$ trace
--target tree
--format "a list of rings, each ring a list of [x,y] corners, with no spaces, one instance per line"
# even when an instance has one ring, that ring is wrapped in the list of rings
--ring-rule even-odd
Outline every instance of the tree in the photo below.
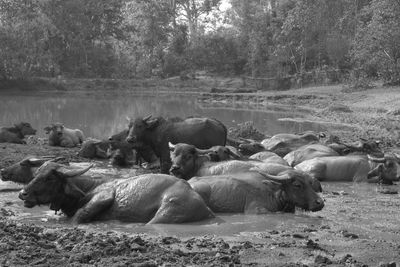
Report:
[[[354,59],[361,70],[369,76],[376,75],[391,84],[400,84],[400,49],[398,45],[400,42],[400,1],[379,0],[373,0],[370,6],[368,6],[362,11],[364,12],[358,28],[353,54]]]

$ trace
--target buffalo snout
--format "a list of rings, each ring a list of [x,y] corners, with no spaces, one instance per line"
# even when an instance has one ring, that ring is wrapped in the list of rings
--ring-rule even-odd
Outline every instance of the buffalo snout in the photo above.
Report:
[[[22,200],[26,200],[28,196],[27,192],[23,189],[19,192],[19,196],[18,197]]]
[[[324,201],[321,197],[317,198],[313,204],[312,206],[311,204],[310,210],[314,212],[321,210],[324,206]]]
[[[135,143],[136,142],[136,138],[132,136],[128,136],[126,139],[127,142],[131,143]]]

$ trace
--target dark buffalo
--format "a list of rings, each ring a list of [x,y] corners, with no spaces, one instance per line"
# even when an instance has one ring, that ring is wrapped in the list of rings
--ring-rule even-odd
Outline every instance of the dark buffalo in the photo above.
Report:
[[[49,145],[52,146],[71,147],[75,147],[81,144],[82,144],[85,139],[85,138],[82,131],[78,129],[73,129],[67,128],[61,123],[56,123],[49,126],[48,126],[44,128],[45,132],[49,135]]]
[[[276,175],[286,171],[294,172],[298,175],[302,175],[313,184],[314,190],[318,191],[322,190],[319,181],[300,171],[295,170],[289,166],[272,162],[264,162],[257,160],[249,160],[245,161],[239,160],[231,160],[219,162],[212,162],[207,151],[198,149],[192,145],[184,144],[178,144],[174,145],[170,144],[172,164],[170,169],[170,173],[179,178],[187,180],[195,176],[207,176],[229,174],[234,174],[248,172],[254,170],[262,171],[269,174]]]
[[[11,127],[0,127],[0,143],[12,143],[23,144],[27,143],[23,140],[26,135],[34,135],[36,134],[36,130],[32,128],[32,127],[29,123],[25,122],[21,122]]]
[[[136,157],[135,164],[138,165],[142,165],[145,161],[147,166],[158,165],[159,160],[158,159],[158,158],[154,152],[149,145],[143,145],[143,146],[132,148],[136,151],[135,156]],[[125,129],[120,132],[109,137],[108,141],[125,142],[126,142],[126,137],[127,139],[129,133],[129,129]]]
[[[293,167],[299,164],[304,161],[315,158],[320,157],[335,156],[339,156],[339,155],[336,151],[329,147],[325,145],[321,144],[310,144],[301,147],[287,154],[284,158],[284,159],[289,165]]]
[[[111,142],[109,143],[109,147],[107,151],[107,155],[110,159],[110,163],[115,166],[122,167],[128,167],[132,166],[135,162],[136,154],[131,146],[128,142],[124,141],[122,142]]]
[[[104,140],[92,139],[88,139],[82,143],[82,145],[78,153],[79,156],[86,158],[93,159],[95,158],[104,159],[108,158],[107,153],[107,149],[109,148],[110,142],[111,141]]]
[[[73,168],[52,162],[45,162],[38,170],[33,180],[20,192],[19,196],[24,202],[24,206],[29,208],[43,204],[50,204],[50,209],[57,211],[60,210],[76,223],[85,223],[97,220],[110,220],[115,219],[128,222],[159,223],[179,223],[203,220],[214,216],[212,212],[206,205],[201,196],[196,193],[187,182],[172,176],[159,174],[148,174],[120,180],[98,179],[80,176],[90,168],[80,169]]]
[[[223,161],[231,159],[240,159],[243,157],[234,147],[230,146],[212,146],[211,148],[203,150],[201,150],[201,153],[208,154],[210,157],[211,161]]]
[[[399,180],[397,173],[397,165],[399,160],[397,158],[390,156],[379,158],[370,157],[359,155],[351,155],[347,156],[339,156],[323,157],[311,159],[298,164],[295,168],[310,174],[313,177],[321,181],[349,181],[360,182],[364,181],[369,182],[380,182],[386,184],[391,184],[395,181]],[[373,179],[376,175],[379,179]]]
[[[316,211],[321,210],[324,206],[324,202],[312,188],[311,184],[301,175],[291,172],[285,172],[278,176],[268,175],[255,172],[248,172],[235,174],[200,177],[194,177],[188,181],[194,189],[202,196],[209,207],[215,212],[226,212],[263,213],[283,211],[284,212],[295,212],[295,206],[305,210]]]
[[[10,181],[23,184],[27,184],[34,178],[34,174],[37,169],[52,157],[36,158],[38,157],[27,157],[21,161],[1,170],[0,172],[2,181]],[[60,161],[66,159],[62,157],[57,158],[51,160],[53,161]]]
[[[161,169],[161,173],[168,173],[171,163],[168,145],[168,142],[175,143],[186,143],[194,145],[201,149],[206,149],[216,145],[225,145],[227,137],[227,129],[222,123],[217,120],[208,118],[189,118],[182,121],[174,122],[166,120],[162,118],[153,118],[149,117],[136,119],[130,126],[129,134],[126,141],[133,143],[135,147],[141,147],[144,145],[149,145],[160,159]]]

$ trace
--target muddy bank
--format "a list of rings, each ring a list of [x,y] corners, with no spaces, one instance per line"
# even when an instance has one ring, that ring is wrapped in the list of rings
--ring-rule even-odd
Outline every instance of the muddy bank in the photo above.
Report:
[[[242,230],[238,222],[233,223],[239,230],[233,234],[224,234],[218,231],[190,236],[175,235],[165,231],[149,233],[141,230],[145,226],[135,224],[136,232],[95,227],[94,224],[73,226],[67,221],[44,213],[35,223],[25,219],[27,215],[16,192],[1,192],[6,197],[0,198],[0,266],[52,266],[56,265],[85,266],[91,265],[104,266],[185,266],[189,265],[226,266],[232,265],[273,266],[376,266],[393,262],[400,263],[400,208],[399,185],[383,187],[371,184],[333,183],[329,184],[323,183],[325,209],[316,213],[297,212],[286,216],[272,215],[265,217],[265,227],[252,230],[248,223]],[[260,96],[241,94],[235,97],[235,103],[242,101],[246,108],[258,103],[257,107],[267,109],[272,105],[287,107],[293,106],[309,112],[303,120],[322,121],[332,133],[336,134],[344,141],[357,141],[360,137],[381,141],[385,151],[398,151],[399,122],[396,110],[400,104],[400,97],[395,89],[380,88],[361,92],[348,93],[342,92],[340,87],[325,87],[294,90],[282,92],[259,92]],[[76,164],[87,164],[88,160],[78,157],[76,148],[71,149],[52,147],[40,142],[27,143],[29,145],[0,144],[0,169],[29,156],[62,156]],[[203,104],[232,105],[231,96],[216,98],[208,95]],[[267,134],[247,126],[238,131],[261,140]],[[134,169],[128,170],[111,170],[107,175],[126,176],[138,174],[144,170]],[[108,161],[91,161],[98,168],[108,168]],[[201,225],[205,229],[213,229],[214,222]],[[344,105],[349,108],[333,107],[334,103]],[[229,224],[222,222],[219,227],[230,228]],[[182,226],[182,230],[194,226]],[[231,135],[239,134],[233,129]],[[339,127],[340,123],[350,127]]]

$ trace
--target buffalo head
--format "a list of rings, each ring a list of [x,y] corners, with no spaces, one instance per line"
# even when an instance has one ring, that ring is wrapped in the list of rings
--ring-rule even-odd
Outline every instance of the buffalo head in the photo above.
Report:
[[[157,118],[152,119],[150,114],[149,116],[142,118],[138,118],[134,120],[135,121],[130,120],[129,125],[129,130],[128,134],[126,138],[126,141],[131,143],[135,146],[140,146],[139,143],[141,143],[148,133],[150,131],[156,127],[159,123],[159,119]]]
[[[64,165],[51,161],[47,161],[36,171],[35,176],[32,181],[21,190],[19,194],[19,198],[24,201],[24,206],[30,208],[42,204],[51,204],[51,209],[56,210],[60,209],[59,205],[63,200],[65,194],[71,194],[71,192],[78,194],[82,193],[79,189],[71,188],[71,184],[67,183],[67,178],[81,175],[90,169],[92,165],[85,168],[76,168]]]
[[[201,162],[200,158],[203,157],[210,161],[209,152],[208,150],[201,150],[192,145],[180,143],[175,145],[169,143],[170,153],[172,164],[169,173],[177,177],[184,179],[188,179],[192,177],[196,172]]]
[[[251,142],[249,143],[240,144],[239,146],[239,150],[242,154],[247,155],[249,156],[259,152],[265,151],[266,150],[264,146],[261,143],[257,142]]]
[[[368,155],[368,158],[373,169],[368,173],[368,177],[369,181],[374,181],[370,178],[374,177],[378,177],[378,182],[385,184],[393,184],[394,181],[399,181],[400,179],[397,174],[398,168],[398,164],[400,164],[400,159],[395,155],[387,155],[383,157],[379,158]]]
[[[317,211],[321,210],[324,206],[324,202],[322,198],[317,194],[313,188],[313,179],[306,174],[302,172],[293,172],[292,170],[288,170],[283,172],[276,176],[263,173],[260,173],[266,177],[266,184],[270,181],[280,184],[286,195],[287,199],[289,203],[304,210],[309,211]]]
[[[61,136],[63,132],[64,128],[64,125],[61,123],[56,123],[54,124],[49,125],[51,126],[46,126],[44,129],[46,134],[54,135],[59,136]]]
[[[14,126],[23,136],[28,135],[35,135],[36,133],[36,129],[33,129],[30,123],[24,122],[20,122],[22,123],[15,124]]]

